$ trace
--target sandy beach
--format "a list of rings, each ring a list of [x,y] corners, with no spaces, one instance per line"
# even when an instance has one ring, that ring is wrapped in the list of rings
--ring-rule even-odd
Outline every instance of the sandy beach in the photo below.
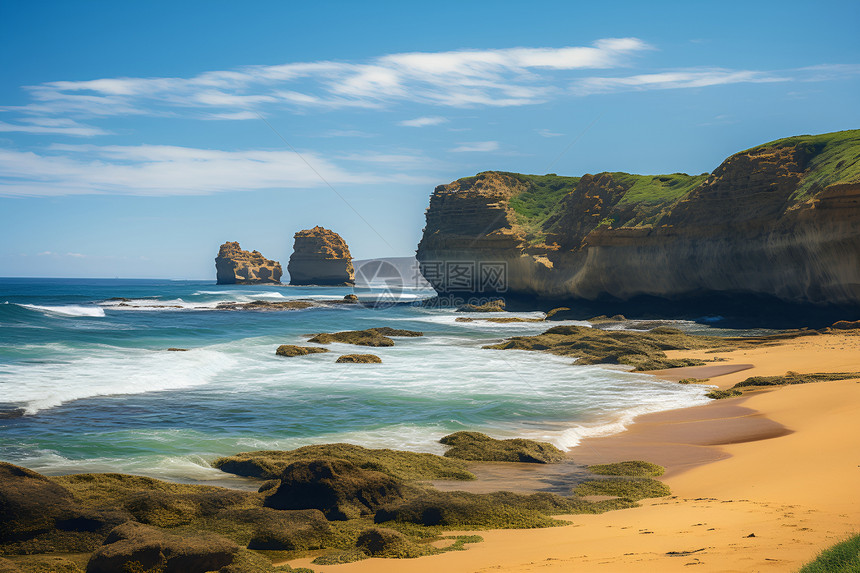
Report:
[[[779,387],[751,392],[741,397],[715,401],[705,406],[642,416],[622,434],[586,440],[569,454],[579,464],[641,459],[667,466],[662,480],[672,489],[673,497],[642,501],[641,507],[595,515],[562,516],[570,526],[532,530],[498,530],[479,532],[485,541],[463,551],[412,560],[373,559],[331,567],[312,565],[315,571],[360,572],[619,571],[689,571],[691,567],[705,571],[794,571],[827,547],[860,529],[860,379]],[[834,332],[830,334],[804,337],[774,345],[728,352],[676,351],[673,356],[723,358],[716,364],[731,372],[720,375],[709,365],[710,383],[726,388],[752,375],[860,371],[860,332]],[[310,560],[292,561],[293,566],[308,566]],[[676,372],[658,372],[669,380]],[[702,376],[693,369],[683,376]]]

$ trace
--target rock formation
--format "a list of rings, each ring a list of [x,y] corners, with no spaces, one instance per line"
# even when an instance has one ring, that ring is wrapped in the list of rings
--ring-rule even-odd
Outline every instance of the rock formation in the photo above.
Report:
[[[625,300],[644,294],[673,300],[719,294],[767,295],[788,302],[860,306],[860,129],[816,136],[799,136],[772,142],[731,156],[711,174],[644,176],[616,173],[566,177],[487,172],[437,187],[430,200],[424,233],[416,254],[424,275],[440,293],[467,296],[518,296],[548,299]]]
[[[291,285],[353,285],[355,277],[350,251],[344,240],[336,233],[319,226],[310,229],[300,231],[295,234],[294,251],[289,260],[288,269]]]
[[[272,283],[279,284],[282,273],[281,264],[277,261],[269,260],[264,257],[257,250],[251,252],[242,250],[238,242],[226,242],[220,246],[218,255],[215,260],[217,284],[249,284]]]

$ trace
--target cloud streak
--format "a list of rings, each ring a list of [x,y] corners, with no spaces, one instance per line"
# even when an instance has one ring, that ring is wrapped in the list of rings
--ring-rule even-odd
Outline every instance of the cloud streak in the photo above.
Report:
[[[241,190],[280,189],[301,189],[325,187],[326,183],[297,155],[291,151],[261,150],[228,151],[157,145],[124,146],[54,145],[45,153],[0,149],[0,196],[47,196],[97,194],[162,196],[169,195],[200,195]],[[434,179],[405,172],[398,168],[398,161],[404,166],[415,167],[419,162],[406,156],[343,157],[344,162],[366,165],[378,164],[384,166],[384,172],[354,170],[324,158],[313,152],[304,152],[303,156],[331,185],[351,185],[376,184],[385,182],[430,184]]]
[[[608,69],[624,65],[631,57],[651,49],[647,43],[635,38],[611,38],[596,41],[590,46],[551,48],[518,48],[389,54],[363,62],[324,61],[291,63],[271,66],[249,66],[233,70],[208,72],[187,78],[106,78],[83,81],[55,81],[27,87],[33,101],[23,106],[0,108],[31,116],[98,117],[125,115],[189,115],[203,119],[254,119],[253,111],[270,105],[296,109],[312,107],[331,109],[348,107],[379,108],[392,102],[405,101],[451,107],[512,106],[535,104],[546,100],[556,88],[555,74],[586,69]]]

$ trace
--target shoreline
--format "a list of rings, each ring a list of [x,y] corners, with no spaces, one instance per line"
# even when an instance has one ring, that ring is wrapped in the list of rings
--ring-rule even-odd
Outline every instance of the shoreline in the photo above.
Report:
[[[705,565],[707,571],[796,570],[823,549],[860,530],[860,437],[856,421],[860,416],[860,378],[763,389],[700,406],[641,415],[623,433],[584,439],[569,455],[579,463],[597,463],[639,458],[666,466],[667,472],[661,478],[672,490],[672,497],[644,500],[639,507],[596,515],[559,516],[571,526],[532,530],[494,530],[478,532],[485,540],[462,551],[408,561],[408,570],[418,573],[442,570],[455,572],[500,571],[610,571],[688,571],[690,566]],[[726,373],[707,382],[724,389],[750,376],[783,374],[788,370],[815,372],[857,371],[860,363],[860,332],[845,331],[795,339],[758,348],[719,352],[722,365],[754,364],[752,368]],[[404,564],[398,560],[372,559],[333,567],[313,566],[320,572],[402,572]],[[707,351],[673,351],[691,358]],[[308,566],[305,560],[294,560],[292,566]]]

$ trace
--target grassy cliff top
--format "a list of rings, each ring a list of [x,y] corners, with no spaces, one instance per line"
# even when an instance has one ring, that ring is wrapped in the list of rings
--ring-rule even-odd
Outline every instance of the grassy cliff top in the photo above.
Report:
[[[562,210],[566,199],[595,192],[595,181],[599,180],[601,187],[612,189],[612,205],[603,204],[603,215],[600,224],[616,227],[631,227],[645,225],[658,225],[675,204],[707,181],[710,174],[692,175],[678,173],[659,175],[641,175],[618,172],[600,173],[592,176],[568,177],[554,174],[532,175],[507,172],[499,172],[515,177],[527,185],[524,191],[510,198],[509,205],[516,215],[518,224],[525,229],[530,243],[542,242],[547,232],[555,232],[558,224],[558,215]],[[829,186],[838,183],[860,183],[860,130],[850,130],[824,134],[795,136],[777,140],[742,151],[732,157],[748,154],[755,155],[792,146],[804,171],[799,185],[789,199],[794,203],[803,202],[814,197]],[[475,181],[481,174],[459,180],[466,183]]]
[[[800,185],[791,198],[797,201],[802,201],[814,196],[828,186],[837,183],[853,183],[860,182],[860,130],[848,130],[817,135],[803,135],[784,138],[751,148],[741,153],[754,153],[771,149],[793,147],[800,151],[806,166],[806,172]]]

